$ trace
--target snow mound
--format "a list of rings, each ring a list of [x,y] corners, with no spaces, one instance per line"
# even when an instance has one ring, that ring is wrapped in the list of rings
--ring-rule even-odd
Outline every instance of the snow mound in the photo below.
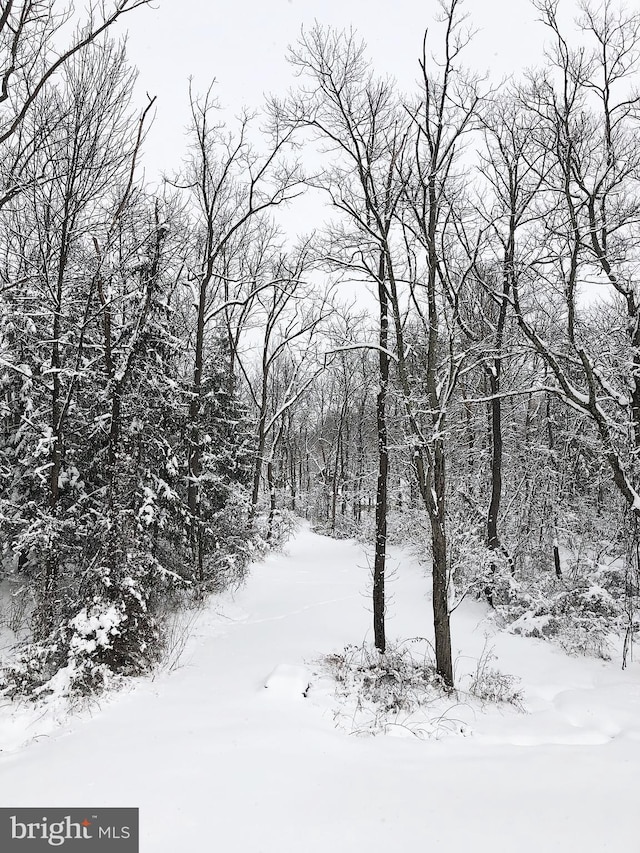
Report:
[[[311,682],[311,675],[308,669],[301,665],[279,664],[271,673],[266,680],[264,685],[269,691],[271,695],[289,699],[296,699],[305,698]]]
[[[570,724],[578,728],[595,730],[607,738],[613,738],[622,735],[635,739],[640,737],[640,688],[634,685],[621,684],[619,685],[611,684],[604,686],[596,686],[589,690],[566,690],[556,696],[553,703],[555,707]]]

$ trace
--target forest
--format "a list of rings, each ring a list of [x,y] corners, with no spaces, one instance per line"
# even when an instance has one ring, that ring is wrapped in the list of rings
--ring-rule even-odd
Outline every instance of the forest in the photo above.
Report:
[[[548,45],[538,65],[519,78],[495,83],[465,64],[475,21],[461,0],[441,0],[423,39],[418,38],[415,90],[406,93],[370,61],[358,33],[311,24],[290,48],[291,87],[256,108],[233,105],[234,119],[219,105],[214,84],[203,92],[184,86],[191,117],[185,162],[153,188],[145,179],[145,138],[158,102],[136,88],[136,70],[115,25],[130,15],[145,16],[147,0],[104,0],[81,12],[62,0],[5,0],[0,9],[0,518],[2,615],[17,641],[0,674],[3,696],[43,696],[63,679],[68,690],[85,696],[112,684],[114,678],[148,672],[166,653],[168,615],[245,581],[253,562],[284,545],[301,517],[323,536],[367,542],[371,555],[371,654],[386,654],[388,545],[410,546],[433,580],[433,606],[424,610],[425,631],[432,624],[434,677],[446,692],[456,687],[450,616],[467,596],[486,602],[499,623],[522,635],[548,639],[572,654],[609,658],[611,638],[620,639],[623,667],[631,660],[639,626],[640,542],[640,170],[639,123],[640,13],[609,0],[583,3],[576,27],[566,26],[558,0],[532,0]],[[315,198],[326,214],[323,226],[307,233],[296,211],[302,198]]]

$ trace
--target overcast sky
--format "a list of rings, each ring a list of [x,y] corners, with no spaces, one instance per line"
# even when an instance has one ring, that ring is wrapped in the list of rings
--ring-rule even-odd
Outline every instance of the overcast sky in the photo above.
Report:
[[[417,76],[417,61],[425,28],[429,27],[437,44],[437,30],[433,23],[439,7],[435,0],[240,0],[157,0],[155,9],[145,7],[127,16],[130,60],[140,69],[139,90],[141,103],[146,91],[158,97],[156,122],[146,147],[148,177],[153,179],[155,170],[176,168],[184,148],[184,131],[188,120],[187,97],[188,78],[193,75],[195,91],[204,91],[213,79],[217,79],[216,92],[221,103],[238,113],[242,106],[259,107],[264,93],[283,93],[294,80],[285,58],[287,45],[295,41],[302,26],[311,26],[315,20],[341,28],[353,25],[367,43],[378,72],[394,75],[402,89],[408,92]],[[510,75],[540,61],[545,33],[529,0],[466,0],[464,7],[478,32],[468,51],[468,63],[480,72],[490,71],[493,76]],[[565,0],[566,9],[574,3]]]

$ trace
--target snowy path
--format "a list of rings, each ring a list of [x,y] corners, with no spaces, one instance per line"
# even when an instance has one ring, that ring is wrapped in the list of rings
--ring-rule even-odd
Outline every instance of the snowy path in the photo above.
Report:
[[[471,722],[475,735],[423,742],[413,738],[353,737],[334,727],[331,712],[301,693],[308,663],[322,653],[341,650],[346,643],[360,643],[369,629],[366,557],[356,544],[318,537],[305,528],[285,550],[255,567],[247,586],[230,601],[202,613],[180,668],[109,702],[90,719],[84,715],[21,748],[0,753],[0,803],[4,806],[140,806],[142,853],[283,853],[417,851],[506,853],[640,851],[640,829],[637,818],[640,759],[640,665],[621,673],[617,664],[569,658],[540,642],[500,634],[491,639],[502,671],[521,674],[530,714],[493,708]],[[403,638],[426,633],[431,611],[421,570],[406,557],[396,555],[399,568],[391,589],[389,633]],[[457,667],[471,666],[485,644],[482,606],[471,602],[455,612],[454,646],[464,650]],[[0,709],[0,736],[14,730],[9,708]],[[37,721],[24,736],[39,732]]]

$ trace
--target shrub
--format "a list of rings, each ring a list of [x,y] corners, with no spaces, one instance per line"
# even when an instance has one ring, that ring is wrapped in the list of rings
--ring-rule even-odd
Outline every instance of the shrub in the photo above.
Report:
[[[485,646],[482,654],[477,663],[475,671],[470,678],[469,693],[480,700],[495,703],[508,703],[520,708],[522,707],[523,692],[518,687],[519,681],[516,677],[502,673],[496,668],[491,665],[496,659],[492,651]]]
[[[428,642],[420,637],[409,641],[388,646],[385,653],[381,654],[370,645],[347,646],[342,653],[324,656],[319,662],[321,672],[330,676],[334,683],[334,694],[338,707],[334,714],[337,724],[354,733],[380,734],[401,730],[421,738],[439,737],[444,733],[467,733],[466,726],[451,716],[450,696],[455,694],[443,684],[437,673]],[[447,703],[444,709],[436,706],[443,701]]]
[[[509,605],[498,608],[498,612],[513,633],[544,639],[551,639],[570,654],[590,655],[606,659],[610,658],[609,637],[611,633],[619,630],[623,614],[623,606],[598,581],[602,576],[596,571],[590,575],[573,582],[557,579],[553,575],[540,582],[536,594],[530,593],[520,598],[520,608]]]

